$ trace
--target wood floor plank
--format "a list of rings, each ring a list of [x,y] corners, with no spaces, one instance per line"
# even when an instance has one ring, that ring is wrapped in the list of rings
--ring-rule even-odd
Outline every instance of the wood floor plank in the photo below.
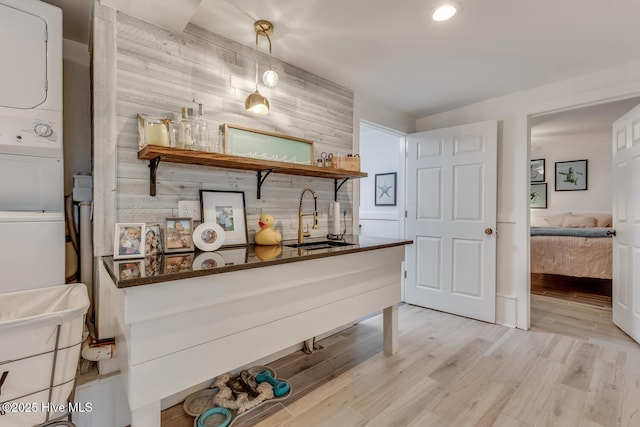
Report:
[[[555,385],[540,418],[536,424],[541,426],[574,427],[581,427],[583,420],[583,412],[588,393],[563,384],[555,384]]]

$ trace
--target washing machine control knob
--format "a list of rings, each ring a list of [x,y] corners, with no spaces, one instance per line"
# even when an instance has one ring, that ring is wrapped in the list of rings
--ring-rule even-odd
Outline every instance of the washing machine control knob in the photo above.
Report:
[[[35,134],[41,137],[49,137],[53,134],[53,130],[51,126],[47,124],[43,123],[39,123],[34,126],[34,130]]]

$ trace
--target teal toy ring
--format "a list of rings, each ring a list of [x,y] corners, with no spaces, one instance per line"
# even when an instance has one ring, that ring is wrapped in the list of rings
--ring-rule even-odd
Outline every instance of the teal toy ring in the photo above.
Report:
[[[224,415],[225,419],[220,423],[215,425],[215,427],[228,427],[231,421],[232,416],[230,410],[226,408],[220,407],[215,407],[208,410],[203,413],[198,417],[197,426],[200,427],[205,427],[204,421],[210,417],[214,415]]]

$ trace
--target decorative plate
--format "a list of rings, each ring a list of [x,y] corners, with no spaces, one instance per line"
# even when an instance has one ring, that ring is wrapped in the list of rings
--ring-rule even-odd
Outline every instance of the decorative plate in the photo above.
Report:
[[[196,227],[193,234],[193,242],[197,248],[203,251],[214,251],[223,245],[225,238],[225,232],[218,224],[210,222],[205,222]]]

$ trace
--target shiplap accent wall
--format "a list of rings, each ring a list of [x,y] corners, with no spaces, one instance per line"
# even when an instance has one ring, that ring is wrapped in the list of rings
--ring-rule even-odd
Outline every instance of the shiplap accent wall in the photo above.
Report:
[[[314,236],[326,235],[329,225],[329,205],[333,198],[334,180],[271,174],[264,184],[260,201],[256,196],[256,173],[189,165],[159,163],[157,197],[149,197],[149,173],[148,162],[137,159],[138,143],[136,117],[138,113],[172,117],[184,107],[196,109],[198,103],[204,104],[205,118],[216,131],[220,124],[229,123],[314,140],[316,158],[322,152],[351,153],[353,145],[353,95],[351,91],[266,55],[269,48],[262,44],[260,52],[192,25],[179,35],[115,11],[96,2],[94,25],[94,166],[95,186],[94,247],[96,256],[108,255],[112,252],[114,222],[162,222],[167,217],[178,216],[178,200],[199,200],[199,189],[243,191],[245,195],[248,227],[251,242],[261,213],[272,213],[285,239],[296,238],[300,194],[304,188],[311,187],[317,191],[320,217],[320,231],[311,230]],[[276,88],[258,87],[271,103],[271,112],[263,117],[244,112],[244,100],[255,88],[255,57],[260,61],[260,77],[270,64],[279,73],[280,81]],[[352,202],[352,182],[347,182],[338,195],[343,210],[347,210],[347,228],[351,232]],[[305,211],[313,208],[311,197],[305,197]],[[248,21],[246,30],[253,34],[253,25]],[[274,53],[278,48],[278,39],[274,37]]]

